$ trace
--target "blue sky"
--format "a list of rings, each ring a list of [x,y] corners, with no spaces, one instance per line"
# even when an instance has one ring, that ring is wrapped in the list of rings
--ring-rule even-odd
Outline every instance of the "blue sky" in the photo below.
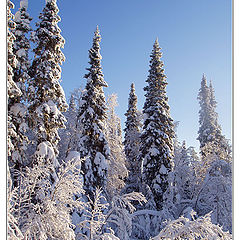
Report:
[[[198,147],[197,135],[198,127],[198,117],[199,105],[197,99],[202,74],[205,73],[208,81],[212,80],[218,105],[217,110],[223,133],[227,138],[231,139],[231,101],[232,97],[231,72],[231,2],[227,0],[203,0],[199,1],[187,0],[120,0],[58,0],[59,14],[62,20],[59,24],[66,42],[64,52],[66,60],[62,67],[62,85],[68,99],[73,89],[85,85],[86,81],[83,77],[86,72],[85,68],[88,67],[88,50],[91,46],[93,34],[98,24],[102,36],[101,49],[103,73],[109,85],[105,90],[105,94],[117,93],[119,106],[116,110],[124,125],[125,118],[124,114],[127,109],[128,96],[131,82],[135,82],[139,110],[145,101],[143,88],[148,75],[150,55],[154,41],[158,37],[160,46],[162,49],[165,72],[168,83],[167,91],[171,114],[174,121],[180,121],[177,133],[180,140],[186,140],[188,145]],[[34,18],[32,22],[38,21],[38,16],[45,4],[45,0],[29,0],[29,13]],[[19,7],[20,0],[12,0],[15,4],[15,12]],[[32,24],[33,29],[36,25]]]

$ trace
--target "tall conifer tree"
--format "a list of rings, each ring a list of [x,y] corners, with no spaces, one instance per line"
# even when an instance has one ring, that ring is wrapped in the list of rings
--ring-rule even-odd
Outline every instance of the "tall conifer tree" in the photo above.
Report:
[[[28,5],[28,1],[26,0],[21,0],[20,3],[20,7],[18,11],[16,12],[14,20],[16,26],[13,32],[16,39],[14,44],[13,47],[13,51],[16,56],[18,62],[15,68],[14,69],[14,80],[23,93],[21,97],[22,98],[21,100],[26,100],[27,96],[26,95],[26,82],[29,81],[29,74],[28,76],[30,65],[29,56],[30,42],[28,38],[28,33],[32,30],[30,26],[30,22],[32,19],[27,12]],[[17,102],[20,102],[20,100],[16,99]]]
[[[205,75],[203,75],[201,83],[201,89],[200,87],[198,98],[200,106],[199,117],[199,123],[200,125],[198,133],[199,134],[197,139],[199,140],[202,157],[204,158],[210,153],[215,154],[218,158],[226,161],[231,162],[231,149],[226,139],[222,134],[221,127],[218,122],[218,115],[216,111],[216,105],[217,103],[215,99],[214,93],[214,89],[211,82],[208,87],[207,82]]]
[[[100,44],[101,38],[98,26],[94,34],[92,49],[89,50],[90,67],[86,69],[89,71],[85,76],[87,83],[80,102],[77,126],[78,124],[79,138],[79,142],[77,148],[82,158],[86,156],[86,160],[82,163],[82,169],[84,177],[84,186],[87,194],[93,198],[95,189],[98,187],[102,187],[104,191],[106,185],[107,171],[107,161],[109,158],[109,147],[104,132],[104,122],[106,119],[106,103],[103,88],[108,86],[104,79],[101,64]]]
[[[43,10],[39,17],[40,21],[36,24],[38,28],[36,30],[33,36],[33,39],[36,44],[36,48],[34,50],[35,56],[31,68],[31,75],[32,79],[28,88],[30,95],[30,104],[29,111],[31,119],[31,124],[35,131],[37,138],[37,144],[47,141],[54,148],[55,154],[58,154],[57,145],[59,140],[58,129],[64,127],[65,118],[61,112],[65,112],[68,106],[67,105],[64,92],[60,84],[61,72],[61,65],[65,58],[61,50],[64,46],[65,41],[61,35],[61,31],[57,24],[60,20],[58,14],[59,10],[56,3],[56,0],[48,0]]]
[[[149,75],[146,81],[148,84],[144,89],[146,92],[146,99],[143,110],[144,116],[144,122],[143,131],[141,138],[140,156],[143,162],[143,181],[149,185],[154,195],[154,198],[158,209],[162,208],[163,200],[163,195],[168,186],[168,175],[171,170],[172,172],[173,146],[174,131],[173,128],[173,120],[171,119],[169,111],[168,98],[166,94],[166,88],[167,84],[166,77],[164,73],[163,64],[161,60],[162,53],[160,51],[158,40],[156,40],[153,46],[153,49],[151,55]]]
[[[201,149],[206,143],[214,141],[216,132],[216,123],[215,125],[216,116],[212,111],[213,109],[210,103],[210,92],[209,88],[207,85],[206,75],[205,77],[204,73],[202,79],[201,83],[201,87],[199,91],[198,98],[200,106],[199,117],[199,123],[200,125],[198,133],[199,134],[197,139],[199,140]],[[215,104],[213,101],[211,102]]]
[[[228,141],[223,134],[222,136],[222,130],[220,125],[218,122],[218,115],[216,111],[217,103],[217,102],[215,99],[215,92],[212,83],[212,81],[211,80],[209,85],[210,97],[210,103],[213,113],[216,129],[216,136],[215,143],[218,147],[218,151],[216,151],[216,153],[220,159],[230,162],[232,161],[231,152],[231,147],[228,142]]]
[[[30,46],[29,40],[26,36],[31,29],[29,25],[31,20],[27,12],[27,0],[21,0],[20,3],[20,9],[16,12],[14,20],[16,27],[12,30],[15,37],[15,41],[13,47],[13,53],[16,57],[17,63],[13,70],[13,79],[16,84],[21,91],[21,96],[16,97],[12,99],[10,104],[9,113],[11,114],[12,120],[16,128],[16,135],[12,141],[15,149],[12,155],[11,161],[12,159],[11,166],[13,163],[13,168],[10,170],[15,172],[14,175],[16,175],[27,163],[28,157],[26,151],[28,143],[28,139],[26,135],[26,132],[28,128],[27,119],[27,108],[26,104],[27,96],[26,87],[26,83],[29,79],[28,70],[29,72],[30,63],[28,57],[28,53]],[[16,185],[16,181],[13,181],[13,184]]]
[[[13,72],[13,68],[15,68],[17,63],[16,55],[13,52],[13,46],[14,42],[16,39],[12,31],[13,31],[16,26],[16,25],[12,20],[14,16],[13,15],[11,12],[11,8],[14,8],[14,4],[9,0],[7,2],[7,74],[8,72],[7,78],[8,104],[11,104],[12,99],[21,95],[21,91],[20,90],[14,82],[13,79],[14,74]]]
[[[9,164],[12,166],[14,163],[14,150],[16,150],[14,144],[14,140],[18,137],[17,133],[17,129],[14,122],[13,117],[13,113],[14,112],[10,111],[14,104],[15,99],[21,96],[22,94],[21,90],[20,90],[16,84],[13,79],[14,75],[13,69],[16,67],[17,61],[16,57],[13,51],[13,46],[15,39],[14,35],[12,32],[14,29],[16,25],[15,24],[12,20],[13,19],[13,15],[11,12],[11,8],[14,8],[14,4],[10,1],[8,0],[7,3],[7,90],[8,112],[8,117],[7,121],[8,127],[8,133],[7,140],[8,150]]]
[[[137,104],[137,97],[135,93],[135,87],[133,83],[132,82],[128,102],[128,109],[126,113],[125,112],[126,119],[127,117],[125,124],[126,126],[124,130],[125,132],[124,148],[126,157],[126,165],[129,171],[128,184],[137,184],[139,181],[141,177],[141,161],[139,161],[139,154],[140,136],[141,132],[140,131],[140,120],[138,115]]]

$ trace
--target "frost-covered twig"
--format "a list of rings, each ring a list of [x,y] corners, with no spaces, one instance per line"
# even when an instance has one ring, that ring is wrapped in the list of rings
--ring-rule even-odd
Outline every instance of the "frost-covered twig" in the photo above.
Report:
[[[202,217],[195,219],[194,218],[194,212],[192,212],[192,215],[194,220],[192,221],[187,218],[183,217],[181,217],[176,220],[169,222],[165,228],[160,232],[158,236],[155,237],[151,240],[170,240],[175,239],[173,240],[190,239],[204,239],[213,240],[217,239],[228,240],[232,239],[231,233],[227,232],[223,232],[222,228],[221,227],[216,225],[211,222],[211,217],[210,213]]]

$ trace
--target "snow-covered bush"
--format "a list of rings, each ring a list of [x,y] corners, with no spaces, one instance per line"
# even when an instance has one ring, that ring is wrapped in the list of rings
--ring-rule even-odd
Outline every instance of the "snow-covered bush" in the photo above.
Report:
[[[175,220],[168,222],[167,226],[155,237],[151,240],[179,240],[184,239],[188,240],[193,239],[202,239],[213,240],[217,239],[228,240],[232,239],[232,235],[227,232],[224,232],[221,227],[218,226],[212,223],[210,214],[208,214],[202,217],[200,217],[196,219],[194,217],[194,212],[192,212],[193,221],[188,219],[189,218],[181,217],[176,220]]]
[[[16,189],[13,189],[12,185],[12,181],[10,175],[10,173],[8,165],[7,166],[7,208],[7,233],[8,239],[15,240],[21,240],[23,239],[23,235],[20,229],[19,228],[19,223],[17,219],[14,215],[16,204],[17,193]]]
[[[212,211],[211,217],[213,224],[218,224],[222,226],[224,231],[228,231],[232,232],[232,172],[230,164],[223,160],[217,160],[212,163],[204,180],[199,191],[194,200],[195,204],[195,208],[199,215],[203,215],[211,211]]]
[[[78,225],[82,228],[88,229],[85,235],[78,233],[80,234],[76,237],[81,237],[77,239],[86,239],[93,240],[102,239],[103,231],[103,229],[106,223],[106,214],[104,213],[108,208],[109,204],[107,203],[106,199],[103,195],[101,189],[97,188],[95,193],[94,196],[94,200],[92,200],[89,196],[89,201],[86,206],[83,213],[85,220],[81,221]]]
[[[72,159],[60,166],[55,183],[52,186],[51,179],[51,174],[53,170],[52,162],[46,161],[40,161],[31,168],[26,168],[26,173],[22,180],[20,196],[19,202],[21,202],[20,207],[20,217],[19,219],[20,227],[26,239],[34,239],[38,240],[53,239],[67,239],[65,240],[75,239],[75,235],[73,230],[74,226],[71,222],[71,216],[70,214],[74,208],[79,209],[84,208],[84,204],[80,201],[73,199],[74,194],[83,194],[83,182],[79,179],[81,160],[77,157],[72,156]]]
[[[108,225],[112,227],[118,237],[122,240],[128,240],[132,234],[132,222],[133,218],[132,214],[136,209],[134,205],[133,206],[133,202],[145,203],[146,201],[145,197],[141,193],[135,192],[131,192],[133,193],[125,194],[121,196],[118,195],[113,197],[111,204],[110,209],[107,214],[107,221]]]

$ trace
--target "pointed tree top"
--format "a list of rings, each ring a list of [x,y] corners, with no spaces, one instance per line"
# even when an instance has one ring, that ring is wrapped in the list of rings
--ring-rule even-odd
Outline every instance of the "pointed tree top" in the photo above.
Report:
[[[213,88],[212,84],[212,80],[210,78],[210,82],[209,87],[212,88]]]
[[[21,0],[20,3],[20,8],[25,8],[27,11],[28,5],[28,0]]]
[[[98,24],[95,31],[95,34],[98,34],[99,36],[100,32]]]
[[[53,2],[53,0],[45,0],[47,6],[48,2],[49,3]],[[55,2],[57,1],[55,0],[54,0]]]
[[[100,42],[101,38],[101,37],[98,25],[97,25],[96,29],[94,33],[94,39],[99,39]]]
[[[135,86],[133,82],[131,85],[131,89],[134,90],[135,90]]]
[[[159,46],[158,37],[157,37],[154,43],[154,46]]]
[[[207,82],[205,73],[203,73],[202,79],[202,83],[203,81],[206,86],[207,84]]]

